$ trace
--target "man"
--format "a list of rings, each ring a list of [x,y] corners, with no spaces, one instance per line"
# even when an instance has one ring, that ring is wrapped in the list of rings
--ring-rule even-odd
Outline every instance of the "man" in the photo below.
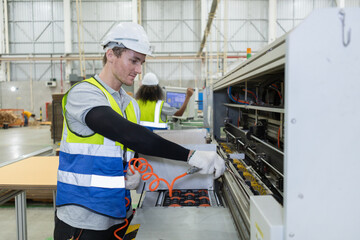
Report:
[[[154,73],[146,73],[142,81],[142,85],[139,89],[136,94],[136,99],[139,105],[140,110],[141,114],[140,124],[146,127],[151,130],[160,130],[167,129],[167,116],[182,116],[185,111],[189,101],[194,92],[193,88],[188,88],[186,94],[185,99],[180,109],[171,106],[163,100],[164,98],[162,89],[159,85],[159,81],[157,77]]]
[[[32,114],[32,113],[28,111],[24,111],[23,113],[24,119],[24,126],[28,126],[30,118],[31,117],[35,119],[35,114]]]
[[[140,113],[136,101],[132,98],[121,88],[123,84],[131,86],[136,76],[141,73],[141,66],[145,61],[146,55],[151,54],[149,41],[144,30],[140,25],[133,23],[121,23],[109,32],[102,44],[106,52],[103,59],[104,66],[100,74],[76,84],[64,95],[63,102],[64,126],[60,149],[56,204],[57,206],[55,221],[54,240],[77,239],[119,239],[124,235],[128,223],[132,217],[130,189],[135,189],[140,181],[140,175],[136,170],[134,175],[130,171],[125,175],[128,161],[134,156],[135,152],[183,161],[187,161],[191,165],[202,169],[198,173],[205,174],[214,174],[218,178],[225,170],[224,162],[215,152],[195,151],[190,151],[176,144],[163,139],[142,126],[138,125],[140,118]]]

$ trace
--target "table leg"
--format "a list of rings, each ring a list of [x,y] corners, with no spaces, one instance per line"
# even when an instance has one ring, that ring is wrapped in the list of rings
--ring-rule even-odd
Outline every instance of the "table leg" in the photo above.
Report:
[[[17,239],[20,240],[27,240],[27,236],[26,211],[26,193],[27,192],[23,191],[15,197],[15,208],[16,212],[17,230]]]
[[[56,192],[57,194],[56,190],[53,190],[53,205],[55,211],[56,209]]]

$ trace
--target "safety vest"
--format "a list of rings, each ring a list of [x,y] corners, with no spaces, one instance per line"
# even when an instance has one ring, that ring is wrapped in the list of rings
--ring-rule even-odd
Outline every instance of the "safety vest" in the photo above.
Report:
[[[89,136],[80,136],[69,129],[66,118],[66,108],[67,96],[71,88],[64,96],[62,102],[64,121],[63,133],[60,146],[57,188],[56,205],[59,206],[71,204],[74,205],[79,205],[101,214],[116,218],[125,218],[127,210],[131,207],[131,202],[130,191],[125,189],[125,171],[128,165],[123,160],[124,154],[127,154],[126,160],[129,161],[134,155],[134,151],[124,149],[124,146],[118,142],[113,141],[99,134],[95,133]],[[110,93],[94,78],[90,78],[83,81],[92,84],[100,89],[107,99],[114,111],[123,116],[120,108]],[[133,123],[137,123],[136,114],[132,100],[125,110],[127,119]]]
[[[167,129],[168,125],[166,124],[168,123],[161,120],[161,111],[164,103],[165,102],[160,100],[156,101],[147,101],[140,100],[136,101],[138,102],[141,114],[140,121],[140,125],[144,126],[151,130],[152,130],[163,129],[161,130]]]

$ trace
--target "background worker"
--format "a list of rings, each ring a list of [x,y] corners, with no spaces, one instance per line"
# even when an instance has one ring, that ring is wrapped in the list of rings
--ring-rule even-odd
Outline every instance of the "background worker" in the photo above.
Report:
[[[180,109],[171,106],[163,100],[164,96],[163,91],[159,85],[159,81],[156,75],[152,73],[146,73],[142,81],[142,85],[139,89],[136,94],[136,99],[139,105],[140,110],[141,114],[140,123],[141,125],[146,127],[151,130],[167,129],[167,116],[182,116],[185,111],[189,101],[194,92],[193,88],[187,88],[186,96],[184,101]]]
[[[151,54],[150,46],[147,35],[142,27],[135,23],[121,23],[109,32],[102,44],[106,52],[103,59],[104,66],[100,73],[75,85],[64,95],[63,102],[64,127],[60,148],[56,202],[57,206],[55,219],[54,240],[75,239],[97,240],[116,239],[123,236],[132,217],[130,190],[136,188],[140,181],[140,175],[136,170],[134,174],[127,170],[129,160],[134,156],[135,152],[182,161],[187,161],[189,165],[200,168],[199,174],[214,174],[215,179],[224,173],[225,167],[224,161],[214,152],[188,150],[172,142],[166,140],[139,125],[140,119],[140,113],[136,100],[131,97],[123,90],[122,85],[132,86],[136,76],[141,73],[141,66],[144,62],[146,55]]]
[[[30,117],[31,117],[36,120],[35,118],[35,114],[32,113],[28,111],[24,111],[23,113],[24,119],[24,126],[28,126],[29,121]]]

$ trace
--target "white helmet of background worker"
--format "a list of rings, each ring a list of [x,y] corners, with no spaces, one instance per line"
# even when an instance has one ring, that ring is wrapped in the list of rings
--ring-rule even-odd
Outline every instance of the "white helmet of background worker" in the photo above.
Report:
[[[114,27],[110,31],[105,37],[101,44],[104,48],[104,49],[108,48],[119,47],[124,47],[143,54],[148,55],[152,55],[150,43],[147,35],[143,27],[137,23],[129,22],[123,22]]]
[[[155,86],[159,84],[159,81],[157,77],[154,73],[146,73],[143,78],[142,81],[142,85],[149,86]]]

